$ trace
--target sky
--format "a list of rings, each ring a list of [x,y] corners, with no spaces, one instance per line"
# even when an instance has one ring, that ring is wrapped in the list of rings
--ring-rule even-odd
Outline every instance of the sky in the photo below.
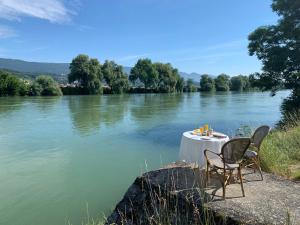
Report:
[[[271,0],[166,0],[0,0],[0,57],[43,62],[70,62],[77,55],[82,53],[97,58],[102,64],[107,58],[125,66],[133,66],[139,58],[149,58],[155,62],[170,63],[181,71],[189,73],[193,72],[217,75],[221,73],[226,73],[230,75],[245,74],[260,71],[262,65],[255,56],[249,56],[247,47],[248,43],[247,36],[259,26],[273,24],[278,20],[277,15],[271,11]]]

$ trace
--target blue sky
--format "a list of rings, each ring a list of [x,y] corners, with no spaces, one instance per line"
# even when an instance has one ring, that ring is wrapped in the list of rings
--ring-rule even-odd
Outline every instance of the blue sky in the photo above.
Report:
[[[274,24],[279,17],[270,10],[271,0],[231,0],[227,1],[219,0],[0,0],[0,57],[14,58],[32,61],[53,62],[70,62],[77,54],[82,53],[98,58],[102,62],[106,59],[114,60],[125,66],[132,66],[140,58],[149,58],[154,61],[169,62],[181,71],[188,72],[207,73],[215,75],[223,72],[231,75],[246,74],[260,70],[261,64],[256,58],[248,56],[247,43],[247,35],[260,25]]]

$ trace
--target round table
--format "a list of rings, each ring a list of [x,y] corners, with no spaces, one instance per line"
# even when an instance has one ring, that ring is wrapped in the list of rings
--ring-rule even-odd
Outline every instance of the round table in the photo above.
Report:
[[[209,137],[194,135],[192,131],[188,131],[183,133],[181,141],[179,157],[180,159],[189,163],[193,163],[194,162],[198,163],[199,167],[201,168],[205,167],[206,163],[204,152],[207,149],[216,153],[220,153],[222,148],[223,144],[229,141],[229,137],[225,135],[224,134],[225,138]]]

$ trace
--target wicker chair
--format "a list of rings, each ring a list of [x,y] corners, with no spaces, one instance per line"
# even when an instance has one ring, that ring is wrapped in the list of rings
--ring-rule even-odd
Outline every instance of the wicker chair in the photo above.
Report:
[[[269,133],[271,128],[268,126],[264,125],[257,128],[254,132],[251,138],[251,143],[250,148],[255,150],[252,150],[248,149],[245,154],[246,163],[248,160],[248,162],[250,162],[245,165],[246,167],[253,166],[254,166],[254,172],[256,168],[257,169],[259,170],[261,177],[262,181],[263,179],[263,177],[260,164],[260,160],[259,153],[261,145],[264,139]]]
[[[209,181],[209,177],[210,173],[215,172],[219,175],[222,184],[223,192],[223,199],[225,199],[225,190],[226,186],[230,183],[231,178],[233,174],[233,171],[237,169],[238,173],[238,177],[240,181],[242,193],[244,197],[245,196],[242,177],[241,172],[241,164],[243,157],[251,142],[250,138],[234,138],[225,143],[222,147],[220,155],[209,150],[205,150],[204,153],[207,161],[206,176],[207,184]]]

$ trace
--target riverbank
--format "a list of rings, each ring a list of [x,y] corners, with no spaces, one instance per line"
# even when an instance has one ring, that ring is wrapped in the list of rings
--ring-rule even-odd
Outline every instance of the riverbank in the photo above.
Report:
[[[227,197],[225,201],[222,198],[222,187],[218,179],[211,178],[209,183],[205,183],[205,169],[199,169],[195,164],[187,164],[183,162],[177,162],[164,167],[158,170],[148,172],[137,178],[129,188],[123,198],[117,205],[115,209],[108,218],[106,225],[115,224],[212,224],[250,224],[300,224],[300,211],[298,207],[299,197],[298,192],[300,184],[287,180],[281,178],[271,174],[264,173],[264,181],[260,180],[258,173],[248,170],[243,170],[244,178],[244,185],[246,196],[242,198],[239,184],[235,182],[226,187],[227,191]]]

